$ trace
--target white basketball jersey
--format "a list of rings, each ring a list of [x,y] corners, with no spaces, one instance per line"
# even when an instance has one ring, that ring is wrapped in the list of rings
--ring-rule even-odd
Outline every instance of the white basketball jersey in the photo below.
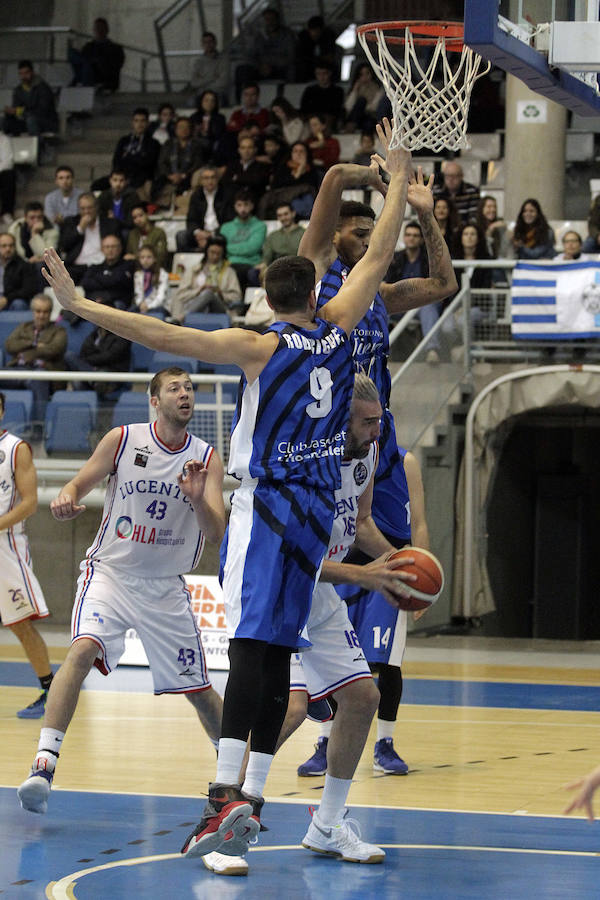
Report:
[[[0,515],[3,515],[13,508],[20,498],[15,483],[14,477],[17,448],[24,441],[20,438],[5,431],[0,436]],[[9,529],[11,533],[18,534],[23,533],[25,524],[24,520]]]
[[[332,531],[325,559],[333,561],[342,561],[355,540],[356,530],[356,521],[359,499],[367,487],[372,476],[377,467],[378,459],[378,442],[373,442],[370,447],[368,455],[363,459],[355,459],[342,462],[342,480],[341,487],[335,491],[335,513]]]
[[[164,444],[157,435],[155,423],[123,426],[106,494],[102,522],[94,541],[85,556],[96,564],[105,562],[111,566],[145,578],[159,578],[182,574],[194,569],[202,554],[204,538],[189,500],[185,497],[176,481],[188,460],[197,459],[207,466],[214,451],[212,447],[198,437],[188,434],[183,445],[175,449]]]

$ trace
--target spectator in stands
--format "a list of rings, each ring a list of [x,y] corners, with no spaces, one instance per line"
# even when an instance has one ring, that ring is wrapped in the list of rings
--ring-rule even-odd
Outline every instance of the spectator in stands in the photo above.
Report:
[[[44,249],[57,246],[59,237],[59,229],[48,220],[44,215],[42,203],[35,201],[30,201],[25,206],[23,217],[15,220],[8,230],[13,235],[17,254],[30,263],[42,263]],[[43,285],[40,280],[39,290],[43,290]]]
[[[490,299],[487,294],[477,294],[477,289],[488,289],[492,287],[493,270],[489,268],[479,268],[475,266],[470,279],[471,293],[471,304],[470,311],[471,325],[476,326],[485,324],[490,306]],[[473,261],[490,259],[485,236],[474,223],[468,223],[463,225],[458,234],[457,245],[452,259],[469,260]],[[445,320],[441,328],[448,337],[455,340],[460,338],[462,330],[462,316],[460,312]],[[451,357],[453,362],[461,362],[464,357],[464,348],[460,345],[451,348]],[[454,270],[460,286],[464,268]]]
[[[304,219],[309,218],[320,181],[319,173],[312,164],[310,151],[305,143],[298,141],[291,146],[288,160],[275,171],[271,183],[271,190],[264,196],[260,211],[262,217],[266,219],[273,218],[278,205],[284,202],[290,202],[298,217]]]
[[[356,68],[349,92],[344,102],[346,117],[344,129],[348,134],[358,130],[374,130],[377,123],[377,112],[379,103],[384,93],[382,86],[376,78],[372,69],[368,63],[360,63]]]
[[[69,54],[69,60],[73,69],[73,79],[72,84],[81,84],[85,86],[95,86],[107,93],[113,93],[118,90],[120,81],[120,73],[125,60],[125,55],[121,46],[108,38],[109,30],[108,22],[105,18],[99,17],[94,22],[93,29],[94,35],[93,39],[85,44],[81,51],[70,47]]]
[[[29,308],[30,301],[36,292],[36,272],[34,267],[16,254],[15,238],[10,233],[0,233],[0,311],[4,309],[21,310]]]
[[[239,97],[241,86],[251,81],[266,79],[280,79],[286,82],[293,82],[295,73],[295,48],[296,42],[294,33],[281,23],[279,12],[273,8],[266,8],[261,15],[261,26],[254,36],[254,40],[246,45],[246,53],[243,61],[236,69],[235,77],[237,94]]]
[[[477,187],[463,180],[463,169],[456,160],[447,160],[442,163],[442,184],[434,185],[434,197],[453,201],[462,224],[476,219],[480,193]]]
[[[228,99],[229,77],[229,60],[227,54],[218,51],[216,38],[214,33],[206,31],[202,36],[202,45],[203,53],[193,64],[190,86],[195,92],[195,103],[200,106],[199,96],[209,89],[215,92],[221,102],[227,103]]]
[[[375,134],[371,131],[365,131],[361,133],[359,147],[358,151],[353,156],[352,161],[354,164],[363,165],[370,165],[371,161],[371,157],[375,152]]]
[[[262,140],[262,150],[256,158],[260,162],[264,163],[270,167],[271,173],[286,160],[289,153],[289,149],[282,136],[277,132],[272,132],[268,131],[264,136]]]
[[[146,313],[153,311],[166,311],[169,288],[169,276],[167,271],[161,267],[155,255],[154,250],[151,245],[143,245],[137,255],[137,264],[134,276],[134,301],[137,312]]]
[[[396,252],[384,280],[389,283],[393,283],[407,279],[429,277],[429,265],[420,224],[416,220],[407,222],[404,228],[403,236],[404,248]],[[439,318],[441,309],[441,303],[432,303],[418,308],[418,316],[423,337],[429,333]],[[438,331],[428,342],[425,360],[431,364],[436,364],[440,362],[440,336]]]
[[[14,167],[14,160],[11,140],[4,132],[0,131],[0,221],[7,225],[13,221],[16,193],[16,175]]]
[[[255,121],[263,131],[269,124],[269,114],[268,110],[261,106],[259,100],[260,89],[256,83],[251,83],[244,86],[241,93],[241,106],[235,108],[231,114],[226,126],[228,131],[236,133],[240,131],[249,121]]]
[[[507,255],[508,249],[506,240],[507,236],[507,227],[505,221],[497,215],[497,204],[494,197],[488,195],[481,198],[479,202],[475,222],[480,230],[485,234],[489,253],[494,258],[502,258]]]
[[[174,137],[175,131],[175,123],[176,113],[175,109],[171,103],[164,103],[159,106],[157,120],[149,124],[148,130],[148,134],[162,146]]]
[[[529,260],[546,258],[551,259],[555,254],[555,238],[554,233],[542,211],[540,204],[535,198],[528,198],[522,205],[517,217],[514,230],[510,236],[509,241],[512,246],[516,258]]]
[[[125,260],[122,255],[122,241],[118,235],[106,235],[102,240],[101,249],[104,258],[102,262],[88,267],[82,277],[80,283],[86,297],[119,309],[130,309],[133,295],[133,274],[134,264],[129,260]]]
[[[193,136],[201,145],[203,157],[206,162],[212,162],[220,158],[221,152],[220,146],[226,130],[226,119],[219,111],[219,99],[217,93],[212,90],[204,90],[197,100],[197,108],[191,117]]]
[[[319,166],[323,172],[339,161],[340,151],[340,146],[338,141],[330,135],[329,129],[324,117],[316,114],[310,117],[308,122],[310,130],[310,134],[307,140],[307,144],[311,152],[313,164]]]
[[[66,218],[61,229],[59,241],[59,249],[69,273],[78,285],[88,266],[103,263],[104,259],[101,244],[102,239],[109,235],[121,236],[120,224],[117,219],[99,216],[96,199],[93,193],[87,192],[80,195],[78,202],[79,215]]]
[[[243,188],[247,189],[252,195],[255,205],[259,202],[266,190],[271,176],[271,165],[257,161],[257,148],[255,140],[248,136],[241,134],[238,139],[238,160],[227,167],[221,178],[221,182],[232,194]]]
[[[167,245],[167,237],[165,231],[153,223],[149,218],[146,205],[140,201],[131,209],[133,227],[128,236],[124,260],[136,260],[139,250],[144,246],[150,246],[159,266],[165,268],[168,254]]]
[[[562,241],[563,251],[554,257],[556,260],[567,261],[583,261],[589,259],[590,255],[582,253],[582,239],[580,234],[572,229],[563,234]]]
[[[170,315],[165,320],[173,324],[183,324],[185,318],[190,312],[232,313],[240,309],[242,293],[238,277],[234,268],[227,259],[227,241],[223,236],[217,235],[207,240],[205,259],[198,265],[186,271],[176,291],[170,301]]]
[[[19,135],[25,132],[31,135],[40,135],[47,132],[56,132],[58,128],[58,120],[52,88],[34,72],[32,61],[22,59],[18,64],[18,72],[21,83],[13,90],[12,105],[4,108],[5,115],[3,129],[6,134]]]
[[[277,207],[276,214],[280,227],[268,234],[263,245],[261,262],[259,268],[261,275],[274,260],[286,256],[297,256],[300,241],[305,229],[296,222],[296,214],[290,203],[284,202]]]
[[[136,191],[128,186],[126,172],[114,168],[109,177],[109,188],[101,192],[97,200],[98,216],[102,217],[115,219],[119,224],[124,237],[132,226],[131,210],[140,202]]]
[[[593,199],[588,216],[588,235],[583,243],[582,249],[584,253],[596,254],[600,253],[600,194]]]
[[[55,179],[56,189],[48,193],[44,200],[44,215],[53,223],[61,225],[67,217],[77,215],[79,198],[83,192],[82,189],[74,186],[74,171],[69,165],[59,165],[55,172]]]
[[[302,139],[308,135],[308,128],[300,114],[285,97],[278,97],[272,102],[271,109],[272,116],[274,123],[281,131],[284,139],[288,145]]]
[[[158,207],[163,209],[170,208],[176,197],[181,195],[190,189],[192,173],[203,165],[203,154],[201,144],[192,137],[192,125],[188,117],[179,117],[176,122],[175,129],[175,136],[162,146],[158,161],[156,177],[153,184],[152,193],[153,198]]]
[[[149,201],[151,186],[154,176],[161,145],[148,134],[149,115],[147,108],[139,107],[134,110],[132,118],[132,129],[130,133],[120,138],[116,146],[113,157],[112,168],[126,173],[130,185],[137,190],[140,199]]]
[[[131,342],[98,326],[84,338],[78,353],[69,351],[65,354],[65,366],[68,370],[90,372],[119,372],[128,371],[130,367],[131,347]],[[100,398],[112,393],[120,388],[124,387],[123,383],[97,381],[92,383],[84,382],[71,382],[74,390],[94,389]]]
[[[335,34],[333,30],[325,25],[323,18],[316,14],[308,20],[306,28],[300,31],[296,44],[296,80],[300,82],[308,81],[313,75],[316,63],[323,61],[329,63],[335,70],[335,75],[340,74],[337,70],[337,60],[338,54]]]
[[[230,261],[237,274],[243,292],[248,285],[248,276],[253,277],[253,272],[261,261],[262,255],[262,248],[266,235],[266,224],[253,215],[254,205],[253,195],[245,188],[236,194],[234,200],[235,218],[221,226],[220,231],[227,242],[228,253]]]
[[[191,196],[186,223],[186,229],[178,232],[176,236],[177,251],[204,251],[208,238],[215,234],[222,224],[233,218],[234,212],[229,193],[223,185],[219,182],[217,170],[214,166],[205,166],[199,173],[200,185],[196,187]]]
[[[67,343],[67,335],[65,329],[51,322],[52,299],[41,292],[35,295],[31,303],[32,320],[18,325],[5,340],[5,350],[11,357],[7,367],[25,370],[60,370],[64,368],[64,355]],[[39,425],[40,430],[45,414],[45,407],[51,393],[51,381],[27,380],[23,385],[32,391],[34,400],[33,418]],[[17,387],[18,383],[11,385]]]
[[[330,64],[320,60],[315,65],[315,76],[316,82],[307,86],[302,95],[300,109],[302,115],[306,118],[313,114],[325,115],[330,126],[334,131],[343,118],[344,98],[344,93],[342,88],[334,83],[333,76],[333,68]]]
[[[456,243],[458,230],[460,226],[460,220],[455,207],[453,201],[441,197],[434,200],[434,207],[433,214],[449,249],[452,256]]]

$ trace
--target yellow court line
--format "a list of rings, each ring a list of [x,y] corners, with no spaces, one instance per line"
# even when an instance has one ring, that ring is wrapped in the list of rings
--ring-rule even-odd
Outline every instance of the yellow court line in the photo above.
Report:
[[[110,862],[105,864],[76,872],[68,875],[59,880],[48,884],[45,892],[48,900],[77,900],[74,891],[77,880],[94,873],[123,866],[131,866],[143,864],[148,862],[163,861],[181,858],[181,853],[170,853]],[[553,850],[458,845],[401,844],[382,844],[382,849],[431,850],[451,850],[467,852],[512,853],[531,855],[589,857],[596,857],[600,856],[599,852],[583,851]],[[303,849],[301,845],[275,845],[252,848],[250,853],[291,850],[299,850]]]

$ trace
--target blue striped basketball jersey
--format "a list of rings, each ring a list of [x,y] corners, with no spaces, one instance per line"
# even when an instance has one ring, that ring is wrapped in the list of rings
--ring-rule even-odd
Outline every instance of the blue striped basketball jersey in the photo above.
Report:
[[[381,403],[384,410],[389,404],[391,380],[387,364],[389,353],[389,340],[388,315],[382,296],[377,292],[370,308],[351,333],[350,338],[355,367],[361,370],[373,380],[378,388]],[[336,296],[348,276],[349,270],[338,256],[323,276],[317,291],[317,309]]]
[[[340,484],[340,471],[354,377],[349,338],[339,327],[316,318],[314,330],[300,328],[284,322],[276,322],[268,329],[278,335],[279,341],[272,356],[258,377],[250,385],[243,377],[230,444],[229,472],[241,480],[248,477],[270,482],[298,483],[332,493]]]
[[[178,485],[177,478],[187,461],[197,459],[207,466],[214,451],[212,447],[198,437],[188,434],[182,446],[174,449],[163,443],[157,433],[155,423],[123,426],[107,488],[102,521],[93,543],[86,552],[87,562],[106,563],[114,568],[126,570],[129,574],[147,578],[163,578],[191,571],[198,564],[204,545],[204,538],[189,500]]]
[[[410,541],[411,536],[410,519],[410,501],[404,463],[406,449],[397,445],[393,416],[389,410],[385,410],[382,419],[380,442],[380,461],[375,477],[372,510],[372,515],[378,527],[393,544]]]

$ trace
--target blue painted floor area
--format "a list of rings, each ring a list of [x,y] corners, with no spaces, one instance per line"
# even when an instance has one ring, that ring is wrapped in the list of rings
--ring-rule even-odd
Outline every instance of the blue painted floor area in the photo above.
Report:
[[[14,789],[0,789],[0,896],[29,900],[43,898],[48,882],[59,882],[50,896],[74,897],[78,900],[142,897],[153,898],[268,898],[272,897],[356,900],[398,898],[433,900],[503,900],[535,896],[549,900],[598,897],[598,852],[600,848],[600,822],[592,826],[581,820],[431,811],[356,808],[351,813],[359,822],[365,837],[386,848],[387,858],[383,865],[366,866],[344,863],[300,848],[310,817],[305,804],[268,803],[262,817],[271,830],[262,834],[258,847],[248,854],[249,876],[236,878],[217,876],[205,869],[203,862],[174,856],[199,817],[200,803],[192,799],[54,791],[47,816],[40,817],[20,810]]]
[[[418,679],[405,677],[403,683],[403,704],[479,707],[589,711],[600,711],[600,688],[591,686],[505,682],[467,681],[452,681],[440,679]],[[146,667],[122,666],[106,678],[94,669],[84,682],[84,689],[95,690],[126,690],[132,692],[149,692],[153,690],[151,674]],[[38,684],[32,669],[27,663],[13,662],[0,662],[0,684],[8,686],[34,686]],[[221,691],[226,679],[226,672],[211,673],[215,688]],[[557,681],[561,674],[557,670]]]

